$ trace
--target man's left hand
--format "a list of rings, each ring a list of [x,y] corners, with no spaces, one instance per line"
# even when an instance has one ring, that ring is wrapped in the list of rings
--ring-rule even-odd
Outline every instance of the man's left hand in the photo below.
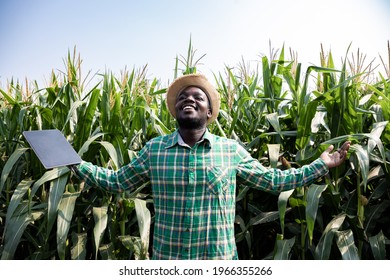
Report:
[[[344,162],[346,158],[348,150],[349,150],[351,142],[350,141],[346,141],[341,147],[341,148],[336,151],[332,153],[331,153],[335,146],[331,145],[319,156],[325,162],[329,169],[338,166]]]

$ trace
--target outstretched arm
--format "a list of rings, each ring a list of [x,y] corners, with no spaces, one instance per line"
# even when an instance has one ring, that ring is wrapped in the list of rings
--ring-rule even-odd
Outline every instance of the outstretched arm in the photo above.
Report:
[[[344,162],[346,158],[348,150],[349,150],[351,142],[350,141],[346,141],[341,147],[341,148],[336,151],[332,153],[331,153],[334,147],[335,146],[331,145],[319,156],[325,162],[329,169],[338,166]]]
[[[78,166],[74,165],[68,166],[80,180],[83,180],[88,186],[96,186],[113,193],[121,193],[125,191],[130,191],[146,182],[149,178],[149,163],[147,146],[145,146],[133,160],[116,171],[107,168],[103,168],[88,162],[82,161]]]

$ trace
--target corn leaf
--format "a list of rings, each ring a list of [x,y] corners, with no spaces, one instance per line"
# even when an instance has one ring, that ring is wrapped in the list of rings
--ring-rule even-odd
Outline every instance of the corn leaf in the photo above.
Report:
[[[84,142],[90,137],[93,119],[95,115],[100,96],[100,90],[96,89],[92,91],[92,94],[88,104],[82,117],[83,119],[77,126],[76,134],[77,136],[75,143],[75,149],[79,149]]]
[[[111,114],[107,129],[107,133],[108,131],[114,135],[116,134],[121,135],[123,134],[121,122],[121,109],[122,103],[121,92],[116,92],[113,97],[114,101],[114,104],[110,111]]]
[[[58,208],[60,202],[63,194],[65,190],[65,188],[68,178],[68,176],[62,176],[56,179],[55,179],[50,182],[50,187],[48,203],[47,216],[47,236],[49,236],[53,225],[54,224]]]
[[[369,172],[369,156],[367,150],[360,145],[359,144],[355,144],[351,146],[351,150],[353,150],[357,158],[357,163],[359,168],[357,171],[361,174],[362,180],[363,178],[364,191],[366,190]]]
[[[1,257],[2,260],[9,260],[13,259],[16,249],[25,230],[28,225],[34,221],[39,219],[44,213],[43,211],[30,212],[26,211],[19,215],[12,217],[9,224],[7,231],[4,238],[4,246]],[[25,208],[29,206],[24,203],[20,206]]]
[[[375,230],[377,223],[379,219],[385,212],[390,206],[390,200],[385,200],[380,203],[376,205],[370,205],[372,206],[366,208],[365,219],[365,223],[364,227],[367,232],[371,232]]]
[[[277,220],[279,217],[279,211],[273,211],[265,212],[259,211],[260,213],[254,217],[249,220],[248,226],[251,226],[266,223]]]
[[[348,229],[349,230],[341,231],[336,231],[337,243],[337,245],[340,251],[343,260],[358,260],[360,259],[358,253],[357,247],[355,246],[353,234],[352,230]]]
[[[329,259],[330,252],[332,247],[333,239],[335,232],[340,228],[344,221],[346,216],[347,215],[343,213],[338,215],[330,221],[323,232],[319,242],[315,250],[315,259],[320,260],[325,260]]]
[[[81,192],[73,193],[69,193],[67,192],[63,194],[60,204],[58,208],[57,223],[57,249],[60,259],[64,260],[65,256],[67,236],[69,231],[72,218],[74,211],[75,203]]]
[[[275,247],[274,260],[288,260],[291,249],[293,246],[295,242],[295,237],[294,237],[290,239],[279,239],[277,238]]]
[[[44,172],[46,173],[33,184],[31,192],[31,196],[34,196],[37,191],[44,183],[49,182],[58,178],[64,175],[69,173],[71,171],[66,167],[58,167],[60,168],[55,168],[51,170]]]
[[[147,257],[145,254],[146,251],[144,250],[143,243],[140,237],[130,236],[126,235],[128,236],[120,236],[118,237],[119,239],[122,243],[130,252],[130,256],[132,256],[134,254],[135,259],[138,260],[142,259],[146,259]]]
[[[320,198],[322,193],[326,190],[327,186],[328,185],[320,185],[312,184],[308,189],[306,195],[307,202],[306,211],[307,232],[308,231],[310,246],[312,243],[314,226],[317,214],[319,201]]]
[[[117,169],[121,167],[121,165],[119,161],[118,154],[114,146],[109,142],[105,141],[101,141],[100,143],[105,149],[108,153],[110,157],[110,158],[114,164],[115,169]]]
[[[386,258],[386,244],[385,237],[382,231],[382,229],[377,235],[369,237],[369,241],[371,249],[372,252],[375,260],[385,260]]]
[[[23,180],[23,181],[19,183],[12,196],[8,207],[5,221],[4,234],[6,233],[8,225],[9,225],[12,220],[12,218],[17,208],[20,204],[24,196],[34,181],[30,180]]]
[[[274,129],[276,133],[283,137],[279,121],[279,118],[277,113],[266,114],[266,118],[271,125]]]
[[[106,134],[104,133],[98,133],[95,135],[91,136],[88,140],[84,142],[82,146],[78,152],[79,155],[82,156],[83,156],[84,153],[88,151],[89,147],[97,138],[102,137]]]
[[[301,114],[299,117],[297,133],[297,138],[296,142],[297,148],[301,150],[299,153],[301,154],[300,157],[303,161],[305,158],[302,150],[309,142],[309,140],[312,132],[311,131],[311,123],[316,113],[318,102],[312,101],[310,102],[309,102],[305,105],[305,109],[301,109]]]
[[[143,244],[143,249],[145,250],[144,254],[146,255],[149,247],[149,237],[150,233],[151,217],[149,209],[146,206],[146,201],[139,199],[135,199],[134,201],[137,218],[140,234],[141,240]]]
[[[95,254],[95,259],[97,259],[97,255],[104,232],[106,230],[108,217],[107,214],[108,207],[107,206],[103,206],[101,207],[93,207],[93,215],[95,223],[94,230],[93,229],[94,236]]]
[[[86,247],[88,238],[87,233],[77,233],[73,232],[72,235],[72,241],[73,245],[71,249],[71,259],[74,260],[85,260],[87,251]]]
[[[110,244],[104,244],[99,247],[99,251],[101,256],[102,256],[102,259],[107,260],[116,260],[115,253],[115,249],[113,243],[108,243]]]
[[[3,169],[1,173],[0,188],[0,194],[1,194],[5,183],[12,169],[15,165],[19,159],[29,148],[19,148],[14,151],[6,162]]]
[[[269,144],[267,145],[269,158],[270,163],[270,167],[272,168],[276,168],[279,158],[280,145],[278,144]]]
[[[291,195],[293,194],[294,190],[293,188],[292,190],[286,191],[280,193],[278,199],[278,206],[280,223],[282,232],[282,236],[284,236],[284,224],[287,205],[288,202]]]
[[[251,235],[246,224],[245,223],[244,219],[239,215],[236,215],[235,218],[235,224],[239,225],[241,232],[237,233],[235,237],[235,241],[238,242],[240,242],[245,238],[247,245],[249,249],[253,246],[252,245]]]

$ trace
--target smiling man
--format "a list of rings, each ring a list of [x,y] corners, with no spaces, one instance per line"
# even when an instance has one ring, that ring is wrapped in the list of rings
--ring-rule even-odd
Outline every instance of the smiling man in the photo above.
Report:
[[[83,161],[74,171],[89,185],[94,185],[112,192],[131,191],[149,180],[152,188],[155,212],[152,259],[238,259],[234,235],[235,204],[236,186],[241,183],[266,192],[277,193],[302,186],[307,186],[327,173],[329,169],[339,165],[345,160],[350,143],[344,143],[340,150],[332,153],[333,146],[329,147],[319,158],[310,164],[297,169],[291,169],[283,171],[264,167],[245,150],[237,141],[214,135],[207,130],[207,126],[217,118],[220,104],[219,93],[202,74],[191,74],[180,77],[171,84],[167,92],[167,104],[171,114],[177,120],[178,129],[172,134],[155,138],[149,141],[132,162],[116,171],[105,169]]]

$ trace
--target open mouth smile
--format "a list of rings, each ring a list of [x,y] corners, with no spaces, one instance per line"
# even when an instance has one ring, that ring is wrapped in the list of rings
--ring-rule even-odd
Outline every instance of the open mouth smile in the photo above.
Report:
[[[196,107],[192,105],[185,105],[182,107],[182,111],[186,112],[187,111],[191,111],[196,110]]]

